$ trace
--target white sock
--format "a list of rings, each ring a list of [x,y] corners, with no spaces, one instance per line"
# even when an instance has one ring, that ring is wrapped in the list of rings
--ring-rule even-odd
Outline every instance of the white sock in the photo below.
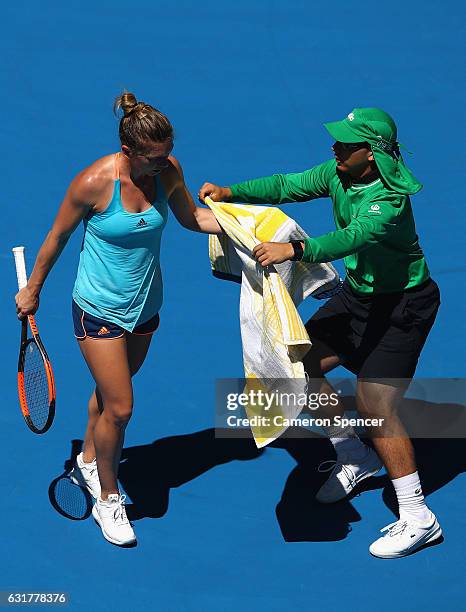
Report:
[[[399,506],[400,519],[412,518],[421,523],[429,522],[431,518],[431,513],[427,506],[423,494],[418,473],[417,471],[401,478],[393,479],[392,482],[396,493]]]
[[[352,463],[357,464],[365,459],[369,449],[358,437],[352,426],[348,426],[344,428],[331,426],[324,428],[335,450],[338,459],[345,463]]]
[[[106,500],[104,500],[100,497],[98,498],[98,502],[101,504],[107,505],[112,504],[119,500],[120,496],[119,494],[109,494]]]

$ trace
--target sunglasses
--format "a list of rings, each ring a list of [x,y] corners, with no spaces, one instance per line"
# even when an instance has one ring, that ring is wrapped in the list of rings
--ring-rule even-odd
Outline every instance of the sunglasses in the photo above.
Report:
[[[156,164],[159,166],[167,166],[168,164],[168,156],[151,156],[140,153],[136,153],[136,156],[145,159],[146,162],[150,164]]]
[[[362,148],[370,148],[370,146],[367,142],[351,143],[346,143],[338,141],[336,141],[333,146],[333,147],[337,146],[339,148],[344,151],[355,151]]]

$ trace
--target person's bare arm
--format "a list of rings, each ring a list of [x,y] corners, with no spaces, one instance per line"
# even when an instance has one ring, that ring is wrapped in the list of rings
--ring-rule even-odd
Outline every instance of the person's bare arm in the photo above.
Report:
[[[170,207],[179,223],[183,226],[193,231],[211,234],[220,234],[224,232],[218,223],[213,212],[209,209],[196,206],[191,195],[186,187],[181,166],[176,158],[170,157],[171,166],[167,173],[167,179],[170,183],[170,193],[168,199]]]
[[[38,308],[40,292],[47,276],[60,255],[69,238],[77,226],[93,207],[97,199],[102,182],[101,174],[95,175],[87,169],[80,173],[72,182],[69,187],[52,226],[45,239],[38,253],[33,270],[25,288],[21,289],[16,296],[16,302],[18,317],[23,318],[29,314],[34,314]]]

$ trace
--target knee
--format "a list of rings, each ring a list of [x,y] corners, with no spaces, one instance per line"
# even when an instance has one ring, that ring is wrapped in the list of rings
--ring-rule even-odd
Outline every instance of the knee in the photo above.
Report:
[[[119,428],[124,428],[128,423],[131,418],[133,406],[132,405],[132,401],[115,401],[111,402],[105,403],[104,408],[104,413],[106,420],[110,421],[113,425]]]
[[[388,398],[378,395],[374,395],[358,392],[356,396],[356,406],[359,414],[364,418],[385,418],[387,419],[397,414],[396,405]]]

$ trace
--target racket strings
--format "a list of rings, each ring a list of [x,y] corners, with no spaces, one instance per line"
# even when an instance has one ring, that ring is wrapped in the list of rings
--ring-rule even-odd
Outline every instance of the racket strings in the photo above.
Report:
[[[60,477],[55,483],[50,493],[53,497],[51,500],[56,510],[68,518],[76,520],[81,520],[86,518],[90,515],[93,505],[89,495],[81,487],[74,485],[68,477]]]
[[[49,415],[49,407],[50,403],[49,392],[49,388],[45,364],[41,353],[36,343],[31,341],[26,348],[24,364],[24,389],[27,405],[32,423],[37,429],[41,429],[46,425]]]

